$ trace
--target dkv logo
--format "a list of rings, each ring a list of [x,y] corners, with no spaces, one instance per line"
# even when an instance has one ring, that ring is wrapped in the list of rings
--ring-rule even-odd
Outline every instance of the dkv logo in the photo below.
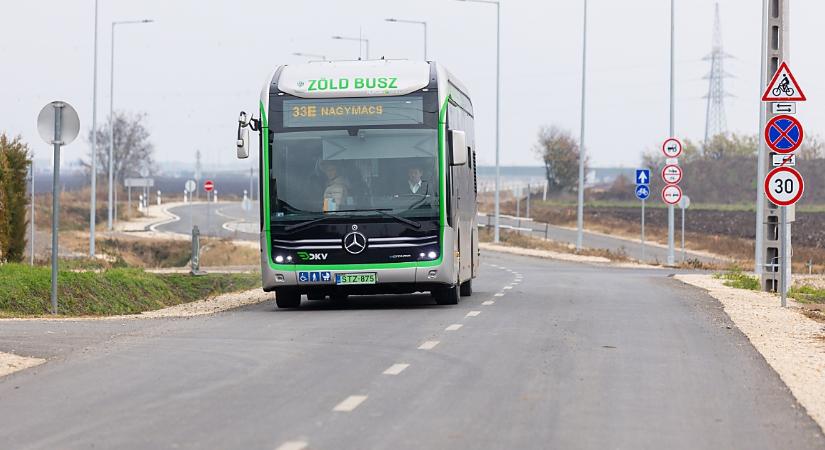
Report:
[[[325,253],[312,253],[301,251],[297,252],[297,254],[300,259],[304,261],[313,261],[326,260],[329,254]]]

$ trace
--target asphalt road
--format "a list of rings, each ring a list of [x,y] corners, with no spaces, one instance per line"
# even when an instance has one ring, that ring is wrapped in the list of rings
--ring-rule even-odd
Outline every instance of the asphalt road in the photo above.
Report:
[[[607,268],[487,253],[473,296],[452,307],[435,305],[427,295],[356,297],[344,304],[305,301],[300,310],[276,310],[272,302],[209,316],[186,319],[62,322],[33,321],[0,323],[0,350],[51,357],[45,365],[0,379],[0,447],[19,449],[129,448],[320,449],[684,448],[825,449],[825,437],[762,358],[708,295],[669,278],[667,271]]]
[[[254,203],[251,211],[244,211],[239,203],[224,202],[217,204],[198,203],[172,208],[171,212],[180,217],[179,221],[157,226],[159,230],[186,234],[190,234],[192,225],[198,225],[202,234],[244,240],[259,241],[258,232],[250,233],[238,230],[256,230],[258,226],[258,203]],[[667,249],[649,244],[645,246],[644,253],[640,243],[621,238],[585,232],[583,239],[584,248],[606,249],[616,253],[623,253],[636,260],[658,263],[667,262]],[[545,237],[545,224],[528,221],[522,221],[503,216],[500,224],[532,230],[523,232],[539,238]],[[577,231],[556,226],[547,225],[547,239],[575,244]],[[712,257],[687,251],[685,255],[685,259],[695,259],[707,263],[717,263],[722,261]],[[675,255],[677,263],[683,259],[677,242]],[[492,223],[492,218],[479,217],[479,224]],[[231,227],[225,225],[244,221],[246,225]]]
[[[181,220],[157,226],[157,230],[191,235],[192,226],[197,225],[202,235],[255,241],[259,240],[259,232],[250,233],[229,229],[223,226],[231,222],[244,222],[250,225],[240,229],[258,229],[258,203],[253,201],[251,211],[244,211],[240,202],[231,202],[209,203],[203,202],[201,203],[194,203],[169,209],[170,212],[178,216]]]
[[[616,253],[623,253],[635,260],[658,263],[665,263],[667,259],[667,249],[647,243],[643,249],[640,241],[633,241],[621,238],[585,232],[582,243],[583,247],[594,249],[606,249]],[[524,220],[519,220],[509,217],[500,217],[500,225],[523,228],[522,232],[540,238],[544,238],[546,229],[548,239],[560,242],[575,244],[577,239],[577,234],[576,230]],[[723,262],[718,259],[694,252],[685,251],[684,259],[695,259],[707,263],[716,263]],[[682,254],[680,244],[680,233],[677,222],[675,249],[674,257],[676,262],[682,261]],[[479,221],[484,224],[493,223],[493,218],[479,217]]]

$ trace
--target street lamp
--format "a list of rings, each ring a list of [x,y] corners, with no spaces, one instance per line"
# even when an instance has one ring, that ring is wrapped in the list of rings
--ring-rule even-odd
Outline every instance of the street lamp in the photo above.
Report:
[[[495,181],[495,208],[494,213],[495,217],[494,238],[495,243],[500,243],[500,148],[500,5],[499,1],[491,0],[456,0],[458,1],[480,3],[492,4],[496,6],[496,17],[497,25],[496,36],[497,40],[496,47],[496,136],[495,159],[496,174]]]
[[[581,115],[580,122],[580,138],[579,155],[578,178],[577,207],[577,232],[576,249],[581,252],[583,245],[583,221],[584,183],[585,171],[584,173],[585,157],[585,117],[586,105],[585,101],[586,87],[587,25],[587,0],[584,0],[583,15],[582,53],[581,94],[581,104],[580,111]]]
[[[388,18],[384,21],[390,22],[401,23],[418,24],[423,25],[424,35],[424,60],[427,60],[427,22],[424,21],[410,20],[392,18]]]
[[[94,258],[96,253],[95,248],[96,207],[96,200],[97,140],[96,124],[97,116],[97,79],[98,69],[97,65],[98,59],[98,1],[95,0],[94,11],[94,41],[93,64],[92,126],[92,132],[91,173],[90,226],[90,234],[89,253],[90,257]]]
[[[113,230],[113,193],[114,189],[113,185],[114,177],[114,126],[113,103],[114,79],[115,30],[116,25],[139,24],[152,23],[153,19],[145,19],[141,20],[121,21],[113,21],[111,27],[112,28],[111,35],[110,88],[110,103],[109,146],[108,159],[109,171],[108,175],[109,179],[108,188],[108,230]]]
[[[297,52],[293,52],[292,55],[301,57],[314,58],[318,58],[323,61],[327,61],[327,56],[323,55],[307,53]]]
[[[360,57],[360,53],[361,45],[360,43],[366,43],[366,59],[369,60],[370,58],[369,43],[369,39],[365,38],[348,37],[336,35],[330,38],[337,40],[342,40],[359,41],[359,59]]]

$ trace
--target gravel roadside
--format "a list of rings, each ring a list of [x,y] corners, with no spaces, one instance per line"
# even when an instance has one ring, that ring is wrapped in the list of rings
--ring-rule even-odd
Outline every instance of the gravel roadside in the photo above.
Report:
[[[752,344],[778,374],[810,416],[825,430],[825,391],[821,387],[825,370],[825,326],[805,316],[797,308],[782,308],[777,296],[769,293],[739,289],[725,286],[722,280],[703,274],[679,274],[674,277],[687,284],[704,289],[721,303],[725,311],[736,325],[748,338]]]

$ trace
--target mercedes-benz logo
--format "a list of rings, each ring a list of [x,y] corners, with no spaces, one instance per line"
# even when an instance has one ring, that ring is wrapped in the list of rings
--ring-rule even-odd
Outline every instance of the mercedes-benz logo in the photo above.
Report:
[[[350,232],[344,236],[342,243],[344,249],[348,252],[352,254],[358,254],[362,252],[366,249],[367,245],[367,239],[362,233],[358,232]]]

